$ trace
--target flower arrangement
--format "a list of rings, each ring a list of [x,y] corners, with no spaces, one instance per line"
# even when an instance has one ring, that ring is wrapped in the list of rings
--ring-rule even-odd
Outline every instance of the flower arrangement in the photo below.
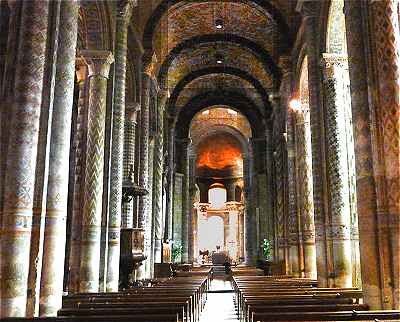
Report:
[[[183,246],[178,243],[176,243],[172,245],[171,256],[171,258],[172,262],[176,262],[182,254]]]
[[[264,238],[261,246],[263,253],[264,256],[267,261],[272,259],[272,253],[271,244],[269,240],[265,238]]]

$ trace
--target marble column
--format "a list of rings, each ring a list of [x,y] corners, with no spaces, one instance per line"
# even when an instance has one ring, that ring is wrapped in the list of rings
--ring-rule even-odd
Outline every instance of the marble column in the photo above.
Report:
[[[377,183],[374,176],[373,129],[373,122],[371,118],[368,83],[367,77],[369,73],[366,56],[366,37],[360,37],[367,29],[364,17],[366,3],[359,1],[345,0],[346,33],[350,79],[350,84],[355,150],[356,170],[357,204],[359,224],[359,230],[363,296],[366,303],[373,309],[381,309],[385,306],[383,302],[383,295],[384,291],[381,287],[381,278],[380,274],[383,260],[379,251],[379,243],[380,237],[377,233]]]
[[[252,174],[252,161],[248,158],[243,158],[244,178],[244,196],[245,200],[244,221],[244,241],[245,263],[248,265],[254,265],[256,260],[257,252],[256,237],[256,219],[255,208],[253,204],[253,198],[252,198],[254,186],[253,187],[251,178]]]
[[[26,306],[27,283],[29,268],[30,242],[32,223],[33,193],[35,182],[35,174],[40,114],[42,97],[48,27],[49,1],[27,1],[22,4],[20,31],[20,37],[15,75],[15,89],[14,102],[10,119],[9,144],[13,148],[8,150],[7,161],[5,168],[3,218],[1,236],[1,261],[0,265],[1,273],[1,283],[0,318],[25,316]]]
[[[348,101],[346,99],[348,95],[348,70],[347,57],[330,54],[324,54],[323,59],[324,85],[325,85],[327,116],[327,150],[328,172],[330,187],[330,197],[331,217],[330,228],[332,244],[333,258],[333,274],[334,286],[339,287],[352,287],[352,244],[350,239],[351,219],[351,214],[349,176],[348,148],[353,148],[348,146],[348,135],[352,134],[347,125],[346,117],[348,114],[346,110]]]
[[[237,203],[233,201],[234,202],[228,202],[226,203],[226,207],[228,210],[228,223],[229,221],[228,230],[228,234],[227,239],[228,249],[227,249],[230,257],[235,261],[237,261],[238,257],[238,238],[237,240],[238,232],[238,218],[239,216],[238,205]]]
[[[129,177],[131,168],[133,169],[135,168],[136,138],[136,133],[137,119],[138,113],[140,109],[140,105],[135,102],[127,102],[125,112],[125,123],[124,136],[123,175],[125,180]],[[128,203],[125,203],[122,208],[122,218],[121,227],[122,229],[138,227],[134,213],[134,206],[135,198]]]
[[[308,107],[303,105],[303,110],[297,112],[296,119],[296,130],[297,144],[296,149],[298,173],[297,182],[301,183],[299,186],[300,201],[301,225],[303,242],[304,260],[304,275],[308,278],[317,278],[316,252],[315,237],[314,212],[313,186],[311,146],[311,137],[309,113]]]
[[[79,88],[77,124],[74,141],[75,155],[75,170],[73,190],[72,221],[71,219],[71,235],[69,261],[69,273],[68,292],[72,294],[79,291],[80,254],[81,249],[82,225],[84,194],[85,170],[86,166],[87,120],[88,115],[87,106],[87,96],[86,96],[88,84],[87,71],[87,65],[83,58],[78,58],[76,62],[76,75],[77,83]]]
[[[400,90],[399,86],[400,82],[400,45],[399,0],[383,0],[379,1],[371,1],[372,15],[375,46],[373,55],[376,59],[376,64],[378,93],[377,119],[381,136],[380,141],[382,159],[381,165],[384,170],[384,190],[379,192],[378,199],[383,201],[378,210],[380,219],[379,228],[382,234],[387,235],[390,241],[388,247],[391,251],[390,268],[385,272],[392,290],[392,297],[390,301],[393,309],[400,309],[400,303],[400,181]]]
[[[325,187],[327,187],[327,176],[325,167],[326,161],[324,136],[325,138],[325,129],[322,99],[319,44],[318,31],[318,26],[320,18],[319,9],[320,3],[315,1],[306,1],[303,4],[302,11],[307,52],[309,96],[310,122],[312,141],[312,161],[313,191],[316,241],[317,257],[318,280],[320,286],[327,286],[328,278],[328,261],[326,239],[325,217],[328,211],[327,204],[327,192]]]
[[[119,278],[120,239],[122,203],[123,156],[124,136],[125,108],[126,78],[127,60],[127,33],[132,11],[132,1],[128,1],[123,4],[125,5],[117,7],[118,12],[116,18],[115,60],[114,91],[114,102],[112,114],[111,154],[110,177],[110,184],[108,230],[107,269],[106,278],[106,292],[114,292],[118,291]]]
[[[88,65],[90,90],[89,91],[87,147],[87,156],[85,174],[85,189],[82,224],[81,254],[80,277],[79,292],[97,292],[99,288],[100,242],[101,232],[102,210],[103,177],[104,171],[104,150],[107,83],[110,67],[114,60],[112,54],[108,51],[85,50],[81,52]]]
[[[54,99],[51,127],[50,154],[46,206],[44,243],[43,250],[43,264],[42,268],[39,312],[40,316],[55,316],[62,305],[62,301],[66,231],[66,226],[68,194],[68,182],[69,176],[65,173],[69,166],[69,162],[71,127],[72,107],[73,102],[75,67],[75,54],[77,38],[79,1],[62,1],[60,9],[60,19],[62,23],[59,33]]]
[[[267,188],[266,186],[267,195],[265,196],[267,200],[267,207],[268,212],[267,217],[267,238],[271,243],[273,248],[275,244],[275,221],[274,210],[275,206],[273,185],[273,147],[272,126],[271,122],[267,122],[265,133],[265,137],[266,147],[265,146],[266,154],[266,158],[265,165],[266,163]]]
[[[153,216],[154,238],[154,263],[162,263],[162,253],[163,231],[163,185],[164,151],[164,110],[166,102],[168,98],[168,91],[160,91],[158,99],[157,124],[157,128],[155,140],[154,158],[153,201]]]
[[[189,260],[189,231],[191,228],[190,224],[191,222],[191,214],[192,208],[190,205],[190,176],[189,151],[189,147],[191,143],[191,139],[184,139],[177,142],[179,144],[181,153],[180,152],[181,162],[181,169],[183,176],[183,183],[182,206],[182,262],[187,263]]]

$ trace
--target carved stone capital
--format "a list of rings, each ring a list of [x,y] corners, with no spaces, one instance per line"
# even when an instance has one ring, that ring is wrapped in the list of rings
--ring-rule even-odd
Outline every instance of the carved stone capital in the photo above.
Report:
[[[109,51],[97,50],[82,50],[80,53],[84,59],[88,67],[89,71],[89,77],[96,76],[104,77],[108,79],[109,75],[110,67],[114,60],[113,54]]]
[[[143,68],[144,74],[145,74],[151,78],[154,77],[156,68],[158,61],[157,57],[155,52],[153,53],[149,53],[143,57],[143,62],[144,70]]]
[[[132,7],[137,5],[137,1],[135,0],[123,0],[122,2],[121,0],[117,7],[117,18],[118,20],[123,22],[127,26],[129,25],[132,14]]]
[[[78,84],[80,84],[86,80],[87,72],[87,65],[85,61],[82,57],[77,57],[76,60],[75,67],[76,71],[76,75]]]
[[[129,121],[135,123],[137,122],[137,112],[140,111],[140,104],[137,102],[126,102],[125,108],[126,118]]]
[[[284,55],[279,58],[279,62],[278,64],[281,70],[283,75],[287,75],[291,73],[292,69],[292,60],[290,56],[288,55]]]
[[[323,71],[324,77],[329,78],[334,78],[337,70],[348,70],[348,60],[347,56],[343,55],[335,54],[324,53],[322,58],[321,60],[321,64],[323,68]]]

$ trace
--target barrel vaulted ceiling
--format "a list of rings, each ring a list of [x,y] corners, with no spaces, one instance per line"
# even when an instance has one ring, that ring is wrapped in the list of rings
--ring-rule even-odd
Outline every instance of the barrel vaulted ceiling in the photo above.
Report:
[[[269,95],[280,87],[281,72],[278,64],[280,56],[288,53],[291,49],[298,22],[295,6],[296,0],[216,0],[212,1],[198,0],[139,0],[139,6],[146,6],[150,1],[152,10],[147,15],[142,27],[144,48],[147,54],[155,53],[157,57],[156,76],[161,87],[168,90],[170,94],[168,106],[171,114],[176,115],[179,121],[178,114],[194,115],[182,109],[191,109],[191,101],[196,101],[196,106],[205,105],[198,101],[203,97],[208,101],[218,104],[218,98],[223,98],[224,93],[234,93],[244,101],[248,102],[247,106],[253,106],[262,117],[268,117],[271,112],[271,105],[268,100]],[[223,99],[225,104],[229,100]]]

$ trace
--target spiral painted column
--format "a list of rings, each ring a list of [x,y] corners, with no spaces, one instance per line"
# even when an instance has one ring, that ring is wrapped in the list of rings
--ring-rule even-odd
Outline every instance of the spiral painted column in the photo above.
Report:
[[[162,257],[163,225],[163,180],[164,154],[163,150],[164,144],[164,109],[168,96],[166,90],[159,93],[158,101],[157,122],[157,131],[155,139],[154,159],[153,180],[153,216],[154,238],[154,263],[162,263]]]
[[[87,104],[86,90],[88,83],[86,62],[81,58],[76,59],[76,77],[79,89],[77,123],[74,141],[75,155],[75,170],[73,192],[73,204],[71,226],[71,235],[69,261],[69,276],[68,291],[73,294],[79,291],[80,256],[82,231],[82,223],[83,211],[82,206],[84,202],[84,188],[86,161],[87,113]]]
[[[309,122],[309,111],[307,107],[303,106],[303,110],[298,112],[296,125],[297,129],[297,149],[296,154],[298,158],[297,162],[298,170],[298,179],[300,190],[300,198],[301,224],[303,241],[304,261],[304,273],[307,278],[317,278],[316,254],[315,235],[314,212],[312,164],[311,158],[311,135]]]
[[[336,287],[352,287],[352,247],[350,237],[351,214],[350,203],[349,170],[347,147],[347,137],[349,130],[346,124],[346,102],[348,78],[347,57],[329,54],[324,54],[323,58],[324,68],[324,80],[327,105],[327,140],[328,172],[331,191],[330,193],[331,199],[331,235],[333,250],[334,281]]]
[[[82,223],[81,256],[80,275],[80,281],[79,292],[97,292],[99,288],[100,243],[101,227],[104,160],[105,119],[106,109],[107,83],[110,67],[113,61],[113,57],[111,53],[107,51],[94,51],[86,50],[81,52],[88,65],[90,86],[89,91],[88,118],[87,153],[85,180],[85,196]]]
[[[107,272],[106,277],[106,292],[113,292],[118,291],[119,277],[120,239],[122,200],[123,159],[124,133],[125,110],[126,75],[127,61],[127,31],[131,16],[132,8],[132,1],[127,1],[123,7],[116,9],[121,11],[117,13],[116,24],[115,57],[115,72],[114,99],[112,123],[111,162],[110,170],[111,174],[110,181],[109,211],[108,226]]]
[[[131,166],[133,170],[135,167],[136,128],[137,124],[137,114],[140,109],[140,105],[135,102],[127,102],[125,112],[125,120],[124,139],[123,172],[124,180],[128,179],[130,172]],[[133,202],[136,200],[134,199],[129,202],[124,204],[122,208],[122,218],[121,227],[122,229],[129,228],[133,228],[137,226],[137,223],[134,222],[134,212]]]
[[[48,27],[49,1],[25,1],[22,5],[20,32],[20,39],[18,53],[18,63],[16,64],[15,99],[13,106],[9,136],[9,143],[13,148],[8,150],[7,157],[4,194],[3,219],[1,235],[1,281],[0,318],[25,316],[28,273],[29,269],[30,242],[32,223],[33,194],[35,182],[35,173],[40,115],[42,97]]]
[[[39,312],[41,316],[56,316],[62,304],[65,244],[66,234],[66,225],[68,194],[68,176],[65,169],[69,169],[69,160],[72,110],[75,72],[75,52],[77,39],[78,17],[79,3],[75,0],[70,1],[62,1],[60,9],[60,21],[62,22],[59,34],[59,43],[57,59],[54,100],[51,128],[50,153],[47,194],[44,241]]]

